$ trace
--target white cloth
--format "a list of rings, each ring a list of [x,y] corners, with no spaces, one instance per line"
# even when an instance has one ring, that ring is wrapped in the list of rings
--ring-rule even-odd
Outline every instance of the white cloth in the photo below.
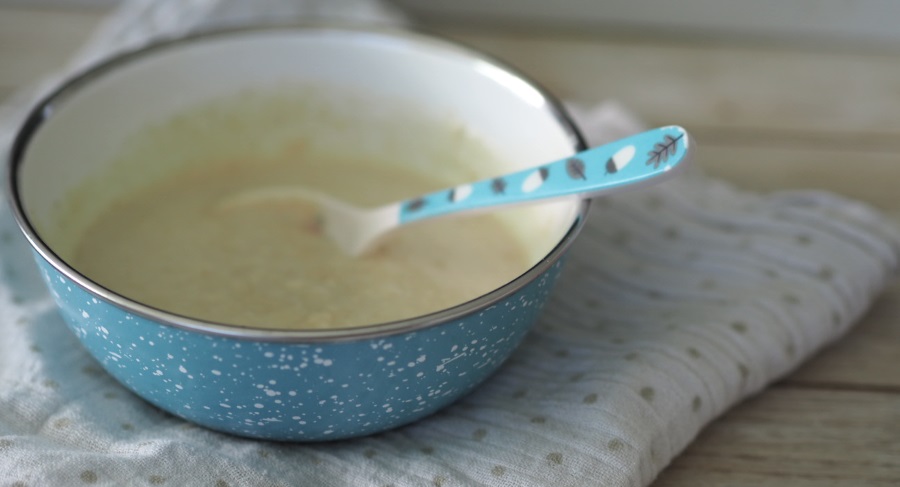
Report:
[[[38,278],[28,250],[5,209],[0,215],[0,483],[4,485],[55,486],[106,485],[296,486],[551,485],[645,486],[712,420],[748,394],[753,394],[847,331],[885,284],[897,262],[900,236],[890,222],[865,206],[825,193],[792,192],[762,196],[740,192],[696,173],[655,188],[611,198],[597,204],[541,321],[507,365],[475,393],[433,417],[386,434],[330,444],[282,444],[248,440],[207,431],[163,413],[134,396],[99,368],[65,327]],[[145,1],[124,6],[106,25],[73,66],[124,44],[135,44],[154,34],[184,31],[217,14],[221,20],[223,1]],[[596,138],[613,138],[638,128],[621,107],[607,105],[580,114],[585,131]],[[2,137],[7,138],[22,106],[8,106]]]

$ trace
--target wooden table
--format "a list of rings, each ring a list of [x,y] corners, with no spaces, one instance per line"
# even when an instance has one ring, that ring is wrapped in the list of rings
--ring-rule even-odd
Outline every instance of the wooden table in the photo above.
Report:
[[[709,173],[744,188],[763,191],[797,187],[822,188],[866,201],[900,220],[900,51],[895,53],[837,46],[793,48],[774,44],[712,44],[696,41],[582,34],[434,26],[436,30],[494,54],[520,67],[565,99],[588,103],[615,97],[652,125],[675,122],[691,127],[702,147],[698,161]],[[891,288],[862,322],[842,341],[817,355],[800,369],[708,426],[696,441],[660,475],[654,486],[826,486],[900,485],[900,287]],[[58,66],[87,35],[104,13],[99,10],[0,7],[0,101],[17,87]]]

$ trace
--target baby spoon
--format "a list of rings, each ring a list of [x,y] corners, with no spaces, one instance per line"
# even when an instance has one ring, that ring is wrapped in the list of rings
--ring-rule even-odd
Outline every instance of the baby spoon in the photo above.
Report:
[[[633,188],[637,185],[662,182],[687,164],[691,150],[691,136],[680,126],[668,126],[654,129],[586,150],[557,161],[508,174],[437,191],[417,197],[372,208],[359,208],[317,191],[295,186],[279,186],[247,191],[225,201],[221,208],[230,208],[265,202],[299,200],[317,203],[325,234],[345,252],[353,256],[360,255],[383,234],[401,225],[439,216],[506,205],[575,196],[585,198],[608,194],[624,188]]]

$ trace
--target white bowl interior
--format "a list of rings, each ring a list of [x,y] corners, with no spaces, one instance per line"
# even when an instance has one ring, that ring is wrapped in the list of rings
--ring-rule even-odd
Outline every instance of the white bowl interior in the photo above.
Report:
[[[451,121],[471,136],[481,139],[495,157],[486,158],[473,151],[466,170],[477,178],[488,177],[571,155],[576,142],[540,92],[519,78],[459,47],[413,34],[331,29],[324,28],[241,32],[173,44],[116,64],[66,93],[30,141],[19,171],[19,189],[26,215],[47,245],[64,259],[85,226],[103,207],[142,184],[202,155],[258,151],[275,145],[302,130],[315,130],[313,141],[323,150],[382,151],[400,164],[442,172],[441,154],[454,147],[454,138],[417,133],[408,126],[416,111]],[[285,116],[267,124],[240,123],[232,134],[207,140],[196,123],[178,134],[136,141],[134,135],[208,101],[269,89],[274,90],[298,84],[321,87],[313,98],[323,100],[332,114],[328,120]],[[505,211],[502,217],[525,245],[534,263],[541,259],[562,239],[577,217],[579,203],[574,199]],[[91,186],[92,178],[110,169],[123,153],[145,151],[119,170],[120,179]],[[72,205],[75,188],[90,188],[85,198]],[[374,124],[381,124],[378,131],[369,130]]]

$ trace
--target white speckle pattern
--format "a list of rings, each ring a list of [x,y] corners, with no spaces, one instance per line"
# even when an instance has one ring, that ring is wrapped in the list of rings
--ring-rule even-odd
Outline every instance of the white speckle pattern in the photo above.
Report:
[[[61,305],[78,311],[64,314],[70,319],[69,325],[91,353],[124,384],[151,402],[180,416],[229,433],[268,439],[297,440],[336,439],[364,435],[398,426],[430,414],[459,398],[488,377],[513,351],[536,318],[539,307],[524,304],[544,301],[559,271],[559,264],[513,295],[483,311],[444,325],[390,337],[317,345],[246,341],[201,334],[161,325],[101,301],[64,279],[45,262],[41,262],[49,285],[60,297]],[[91,314],[83,310],[91,305]]]

